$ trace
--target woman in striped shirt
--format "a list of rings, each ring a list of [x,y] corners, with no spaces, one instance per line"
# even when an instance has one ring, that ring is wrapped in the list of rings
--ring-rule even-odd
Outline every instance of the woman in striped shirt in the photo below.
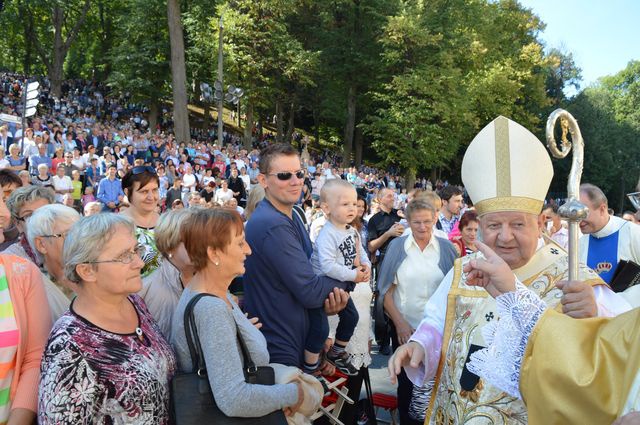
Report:
[[[0,424],[31,424],[35,421],[38,401],[38,390],[39,370],[42,353],[51,327],[51,318],[41,274],[35,265],[29,261],[12,255],[0,254]],[[4,238],[1,229],[9,224],[10,215],[0,192],[0,243]]]

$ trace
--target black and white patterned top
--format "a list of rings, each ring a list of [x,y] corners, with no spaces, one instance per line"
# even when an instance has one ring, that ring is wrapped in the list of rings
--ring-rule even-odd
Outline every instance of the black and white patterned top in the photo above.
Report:
[[[46,424],[169,424],[169,383],[176,369],[176,360],[170,345],[165,339],[139,296],[133,294],[130,299],[136,310],[142,335],[113,333],[100,328],[75,313],[73,307],[58,320],[52,330],[42,360],[39,392],[38,423]]]

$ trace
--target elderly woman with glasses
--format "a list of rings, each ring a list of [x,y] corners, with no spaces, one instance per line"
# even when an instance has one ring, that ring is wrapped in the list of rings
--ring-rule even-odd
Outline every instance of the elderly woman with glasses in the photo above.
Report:
[[[65,277],[62,257],[64,240],[71,226],[80,219],[80,215],[72,208],[59,204],[52,204],[39,207],[28,219],[27,224],[26,235],[29,245],[42,261],[43,267],[46,272],[44,281],[48,300],[54,322],[69,309],[70,300],[76,289],[76,285]]]
[[[72,226],[65,238],[63,258],[65,277],[76,285],[76,296],[69,309],[56,323],[50,335],[42,360],[38,415],[39,424],[81,423],[114,423],[169,424],[169,383],[176,366],[174,354],[139,296],[135,295],[142,287],[140,271],[144,264],[140,256],[140,248],[134,235],[135,227],[130,218],[114,214],[99,214],[83,218]]]
[[[407,342],[423,318],[424,307],[437,288],[444,277],[453,266],[457,253],[451,242],[434,234],[433,227],[438,214],[433,204],[420,199],[414,199],[404,210],[411,231],[408,235],[395,238],[389,245],[383,261],[380,266],[378,277],[379,298],[384,301],[377,306],[377,317],[384,317],[379,309],[383,307],[392,324],[392,344],[394,349]],[[423,424],[426,407],[423,403],[428,402],[431,389],[431,383],[423,387],[414,387],[404,371],[399,376],[397,394],[399,415],[402,424]]]
[[[155,237],[155,229],[160,216],[157,210],[159,199],[159,177],[153,168],[149,166],[137,166],[129,170],[122,179],[122,189],[127,197],[130,206],[121,213],[132,219],[136,227],[135,233],[136,238],[143,249],[142,257],[145,264],[141,272],[143,277],[150,274],[159,267],[161,256],[156,246]]]

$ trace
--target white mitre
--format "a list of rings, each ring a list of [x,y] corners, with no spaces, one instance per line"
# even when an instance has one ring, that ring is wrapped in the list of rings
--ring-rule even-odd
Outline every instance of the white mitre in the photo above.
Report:
[[[492,212],[515,211],[537,214],[541,212],[553,174],[553,167],[549,156],[544,146],[534,135],[521,125],[500,115],[480,131],[467,148],[462,164],[462,181],[477,211],[479,216]]]

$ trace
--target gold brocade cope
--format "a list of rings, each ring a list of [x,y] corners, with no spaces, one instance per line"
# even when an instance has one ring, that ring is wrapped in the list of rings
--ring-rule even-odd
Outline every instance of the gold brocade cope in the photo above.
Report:
[[[533,425],[580,424],[611,424],[618,417],[633,409],[640,409],[638,396],[640,357],[640,309],[635,309],[613,319],[601,318],[576,320],[554,311],[545,312],[531,335],[522,363],[520,389],[528,409],[529,423]]]
[[[472,254],[456,261],[454,268],[454,276],[449,294],[441,355],[430,405],[426,415],[426,424],[444,424],[448,425],[463,424],[486,425],[527,424],[526,408],[522,401],[510,396],[467,371],[463,374],[470,349],[487,346],[482,336],[481,328],[492,321],[498,319],[495,300],[482,288],[466,285],[466,277],[462,272],[462,265],[479,254]],[[553,243],[539,249],[526,265],[514,271],[519,280],[533,291],[552,308],[559,308],[562,292],[554,286],[558,281],[567,279],[568,267],[568,258],[566,252]],[[604,284],[597,274],[583,265],[580,270],[580,279],[595,285]],[[553,350],[549,350],[543,355],[555,357]]]

